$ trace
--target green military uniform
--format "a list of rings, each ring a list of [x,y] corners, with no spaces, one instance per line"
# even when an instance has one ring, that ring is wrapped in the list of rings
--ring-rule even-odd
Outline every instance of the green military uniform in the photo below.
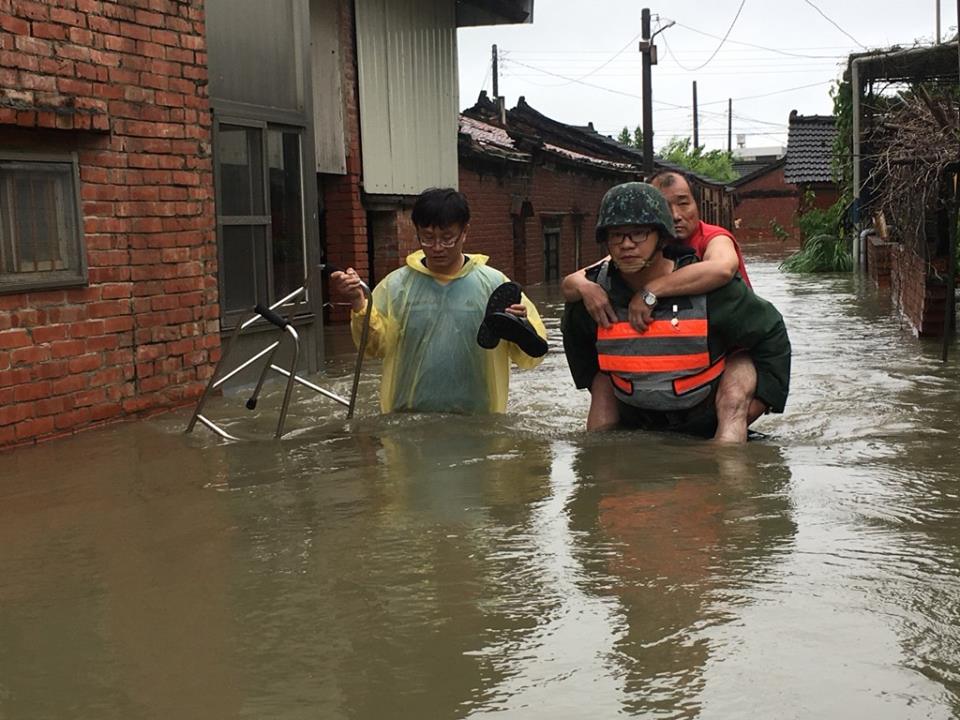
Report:
[[[708,347],[711,363],[733,350],[742,349],[748,352],[757,370],[756,397],[778,413],[783,411],[789,387],[791,348],[782,317],[773,305],[759,297],[738,277],[722,287],[706,294],[708,319]],[[589,388],[599,370],[596,346],[597,326],[581,302],[566,304],[561,326],[568,363],[577,389]],[[691,410],[672,412],[642,410],[617,400],[622,424],[647,429],[676,431],[711,437],[717,428],[714,401],[712,396]],[[611,262],[609,275],[611,304],[616,308],[627,308],[634,292]],[[684,298],[667,298],[654,309],[654,316],[669,310],[673,304],[683,302]],[[696,261],[695,256],[680,250],[677,267]],[[587,271],[587,277],[596,282],[600,267],[596,266]],[[674,248],[664,251],[669,254]]]

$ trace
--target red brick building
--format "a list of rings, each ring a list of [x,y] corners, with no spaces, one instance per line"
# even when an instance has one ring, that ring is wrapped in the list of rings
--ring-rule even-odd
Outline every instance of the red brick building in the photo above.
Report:
[[[0,303],[0,446],[28,441],[123,415],[174,405],[198,392],[219,346],[210,118],[202,4],[159,0],[131,3],[108,0],[48,0],[0,3]]]
[[[794,252],[800,248],[800,233],[795,221],[800,205],[800,191],[796,186],[785,182],[784,177],[785,158],[781,158],[731,182],[733,198],[736,236],[741,246],[761,251]]]

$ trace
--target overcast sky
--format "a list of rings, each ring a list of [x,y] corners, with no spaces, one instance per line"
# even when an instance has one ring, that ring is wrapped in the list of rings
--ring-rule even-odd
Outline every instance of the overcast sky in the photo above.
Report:
[[[733,98],[733,135],[745,134],[747,147],[785,145],[787,119],[792,108],[803,114],[831,114],[830,83],[841,75],[847,53],[864,49],[934,40],[937,0],[742,0],[716,0],[675,0],[659,4],[622,0],[536,0],[533,25],[464,28],[459,31],[460,108],[472,106],[482,87],[491,93],[491,45],[497,43],[500,56],[499,88],[510,109],[522,94],[532,107],[561,122],[581,125],[591,121],[601,133],[616,135],[622,127],[641,125],[641,63],[638,45],[643,5],[651,9],[653,31],[673,20],[677,23],[656,37],[660,62],[653,69],[655,147],[659,150],[671,137],[692,135],[692,80],[697,80],[700,111],[700,141],[710,149],[727,147],[727,98]],[[957,23],[956,0],[941,0],[941,36],[953,36]],[[720,41],[730,28],[726,43]]]

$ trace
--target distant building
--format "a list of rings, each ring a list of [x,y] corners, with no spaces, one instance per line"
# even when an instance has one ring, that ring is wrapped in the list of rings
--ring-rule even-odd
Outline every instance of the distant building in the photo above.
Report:
[[[817,115],[801,116],[794,109],[789,116],[788,140],[784,173],[784,181],[799,188],[801,195],[801,211],[807,207],[827,208],[833,205],[839,197],[837,185],[833,172],[833,148],[837,133],[834,117]]]

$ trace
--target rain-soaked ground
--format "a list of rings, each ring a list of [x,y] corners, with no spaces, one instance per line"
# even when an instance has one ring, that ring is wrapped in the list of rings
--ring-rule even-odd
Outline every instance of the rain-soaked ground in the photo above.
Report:
[[[772,262],[752,262],[755,286],[787,316],[794,347],[793,389],[786,413],[757,423],[770,439],[731,449],[675,437],[634,433],[582,434],[587,397],[572,390],[558,341],[559,302],[554,288],[531,288],[548,321],[555,347],[539,370],[514,374],[510,410],[504,417],[376,416],[375,376],[366,374],[359,419],[346,425],[339,408],[305,394],[293,407],[291,440],[226,445],[201,428],[184,436],[185,411],[0,455],[0,719],[216,718],[462,718],[495,714],[510,718],[951,718],[960,714],[960,459],[957,439],[960,386],[956,344],[949,365],[939,363],[939,344],[916,341],[895,316],[884,294],[853,277],[784,277]],[[210,410],[241,428],[242,404],[229,397]],[[326,368],[346,390],[349,358],[340,355]],[[259,421],[264,428],[274,419],[264,406]]]

